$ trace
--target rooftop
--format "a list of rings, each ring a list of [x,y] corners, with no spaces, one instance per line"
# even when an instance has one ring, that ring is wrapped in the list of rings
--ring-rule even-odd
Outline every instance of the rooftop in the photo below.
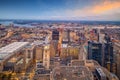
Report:
[[[4,47],[0,48],[0,60],[3,60],[5,57],[9,57],[10,55],[11,54],[18,51],[19,50],[27,45],[28,45],[29,42],[15,42],[13,43],[12,43]]]
[[[93,80],[93,75],[92,74],[87,67],[81,66],[77,67],[79,66],[61,66],[60,68],[56,68],[53,72],[52,75],[53,73],[53,80]]]

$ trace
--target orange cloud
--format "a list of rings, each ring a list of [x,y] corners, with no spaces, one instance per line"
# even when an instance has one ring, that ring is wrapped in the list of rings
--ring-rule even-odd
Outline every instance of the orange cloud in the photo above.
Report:
[[[85,7],[81,9],[71,10],[67,11],[67,15],[69,13],[71,16],[76,17],[82,17],[91,16],[95,16],[107,13],[114,13],[114,10],[118,10],[120,7],[120,0],[112,0],[114,1],[110,0],[104,0],[99,3],[95,4],[94,5]]]
[[[98,14],[105,13],[103,12],[109,11],[115,9],[120,8],[120,1],[116,1],[104,0],[106,1],[100,4],[101,5],[96,5],[91,8],[91,10],[94,12],[92,13]]]

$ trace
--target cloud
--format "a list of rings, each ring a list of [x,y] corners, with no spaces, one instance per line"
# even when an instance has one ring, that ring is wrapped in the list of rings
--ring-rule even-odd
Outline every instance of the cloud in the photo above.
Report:
[[[92,7],[92,12],[96,14],[99,14],[112,10],[119,8],[120,8],[120,1],[115,1],[105,0],[104,2],[99,5],[96,5]]]
[[[118,10],[119,12],[120,10],[120,0],[101,0],[101,2],[96,3],[90,6],[87,6],[81,9],[80,7],[80,9],[68,10],[67,9],[67,14],[69,14],[73,17],[81,17],[94,16],[99,16],[100,15],[101,16],[105,14],[112,14]]]

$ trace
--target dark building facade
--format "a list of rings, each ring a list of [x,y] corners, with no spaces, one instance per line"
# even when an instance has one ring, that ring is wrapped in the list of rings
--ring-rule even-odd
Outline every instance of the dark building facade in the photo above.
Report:
[[[52,40],[59,40],[59,31],[55,30],[53,30],[52,33]]]
[[[52,41],[53,43],[52,44],[54,48],[55,53],[55,57],[56,55],[57,57],[61,55],[60,54],[58,50],[58,46],[59,36],[59,31],[56,29],[52,31]]]
[[[102,59],[103,61],[102,55],[103,57],[102,50],[102,44],[101,43],[97,43],[89,41],[88,44],[88,59],[92,59],[98,61],[99,64],[102,65]]]
[[[105,43],[104,46],[104,67],[105,67],[111,72],[113,72],[113,67],[114,63],[113,56],[113,45],[110,41],[109,43]]]
[[[102,44],[103,43],[89,41],[88,44],[88,59],[92,59],[97,61],[101,66],[105,67],[111,72],[115,73],[116,75],[116,69],[117,71],[116,66],[116,62],[115,64],[113,57],[114,59],[113,50],[113,44],[110,42],[109,42]]]

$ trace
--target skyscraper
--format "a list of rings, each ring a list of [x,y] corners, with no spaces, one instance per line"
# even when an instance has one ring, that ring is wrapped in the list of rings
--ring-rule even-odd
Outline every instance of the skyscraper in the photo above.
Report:
[[[59,40],[59,31],[57,30],[53,30],[52,33],[52,40]]]
[[[54,48],[55,54],[55,56],[60,56],[60,54],[58,52],[58,47],[59,35],[59,31],[57,30],[53,30],[52,33],[52,39]]]
[[[113,59],[113,46],[111,42],[107,43],[105,43],[104,46],[104,67],[105,67],[110,71],[112,72]]]
[[[92,59],[98,61],[99,64],[102,65],[102,59],[103,61],[102,56],[103,56],[102,51],[102,44],[101,43],[93,42],[89,41],[88,44],[88,59]]]
[[[50,63],[50,45],[46,45],[44,46],[43,59],[43,66],[47,69],[49,69]]]
[[[113,46],[112,42],[102,43],[104,44],[97,42],[93,42],[89,41],[88,44],[88,59],[92,59],[97,61],[98,63],[104,67],[105,67],[111,72],[116,73],[116,63],[114,62],[113,55]]]

